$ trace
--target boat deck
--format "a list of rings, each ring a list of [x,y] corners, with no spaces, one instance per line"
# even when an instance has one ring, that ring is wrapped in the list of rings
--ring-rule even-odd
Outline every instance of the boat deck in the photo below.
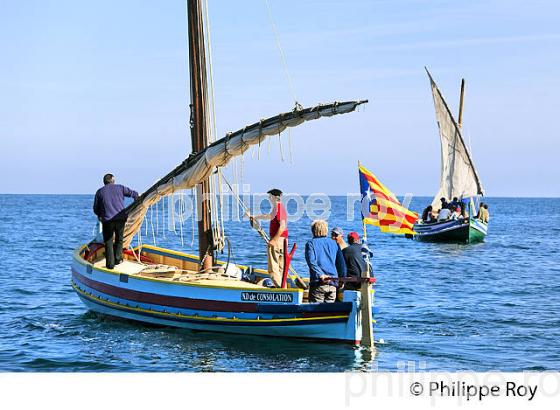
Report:
[[[120,274],[125,274],[133,276],[151,277],[160,280],[165,280],[194,283],[198,285],[203,285],[221,287],[234,288],[253,289],[257,290],[270,289],[264,286],[230,277],[217,273],[203,273],[183,271],[173,266],[165,265],[147,265],[129,260],[123,260],[123,262],[115,266],[113,272]],[[106,269],[106,261],[104,258],[94,263],[95,268]]]
[[[120,273],[127,274],[131,275],[138,274],[147,267],[144,265],[136,262],[127,260],[123,260],[120,264],[115,266],[114,271]],[[94,268],[106,268],[106,261],[104,258],[94,263]]]

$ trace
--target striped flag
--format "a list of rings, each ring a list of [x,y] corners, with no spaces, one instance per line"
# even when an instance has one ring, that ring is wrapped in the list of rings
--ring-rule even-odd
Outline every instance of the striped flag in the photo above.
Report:
[[[403,207],[394,194],[383,185],[372,173],[359,164],[360,191],[362,196],[362,220],[364,224],[370,224],[375,226],[379,226],[381,231],[396,234],[414,234],[413,225],[418,218],[418,214]]]

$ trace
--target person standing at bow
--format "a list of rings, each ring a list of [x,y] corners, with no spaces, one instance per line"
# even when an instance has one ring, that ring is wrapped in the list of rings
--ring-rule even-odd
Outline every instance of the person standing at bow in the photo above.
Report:
[[[280,287],[282,282],[282,278],[285,261],[283,251],[284,240],[288,238],[287,213],[285,208],[281,201],[282,191],[278,189],[271,189],[268,193],[271,206],[271,210],[269,214],[262,214],[251,216],[251,224],[258,219],[270,220],[269,236],[270,238],[267,249],[268,265],[268,272],[276,287]]]
[[[124,197],[131,197],[136,200],[138,193],[130,188],[115,183],[115,177],[111,174],[106,174],[103,179],[104,186],[96,192],[93,206],[93,210],[102,224],[103,238],[105,246],[106,268],[111,269],[122,262],[122,248],[123,244],[124,228],[127,216],[124,210]]]

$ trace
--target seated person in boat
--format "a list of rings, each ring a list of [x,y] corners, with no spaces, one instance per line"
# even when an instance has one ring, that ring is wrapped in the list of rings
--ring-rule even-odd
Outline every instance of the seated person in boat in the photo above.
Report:
[[[366,262],[362,253],[362,247],[360,241],[360,235],[356,232],[351,232],[347,237],[349,245],[344,249],[342,251],[347,270],[346,273],[348,278],[360,278],[364,272],[368,269]],[[347,282],[344,286],[345,289],[350,290],[360,290],[360,285],[358,281],[355,282]]]
[[[460,205],[460,209],[461,215],[463,219],[468,219],[468,216],[466,204],[465,202],[461,201]]]
[[[453,198],[450,204],[452,210],[454,210],[458,207],[460,206],[461,202],[457,197],[453,197]]]
[[[439,211],[437,221],[445,221],[449,219],[451,215],[451,211],[448,206],[447,208],[443,208]]]
[[[268,192],[271,205],[271,210],[269,214],[262,214],[251,216],[251,224],[253,224],[253,220],[263,219],[270,220],[269,235],[270,238],[267,249],[268,261],[268,272],[275,285],[279,287],[281,286],[284,263],[283,247],[284,239],[288,239],[287,213],[285,208],[281,201],[282,191],[278,189],[272,189]]]
[[[431,223],[436,221],[436,218],[434,214],[432,205],[429,205],[429,206],[425,208],[422,214],[422,221],[425,223]]]
[[[459,206],[458,206],[454,208],[451,213],[450,219],[455,220],[462,220],[463,218],[461,211],[461,207]]]
[[[477,219],[485,223],[488,223],[489,218],[488,205],[484,203],[481,202],[477,217]]]
[[[440,197],[441,206],[440,210],[444,209],[449,208],[449,204],[446,199],[447,198],[443,197],[441,199]]]
[[[305,256],[309,269],[310,281],[309,302],[326,302],[330,303],[335,302],[337,293],[337,282],[336,278],[346,276],[346,266],[342,252],[336,242],[327,238],[328,230],[328,225],[326,221],[322,220],[316,220],[311,225],[311,229],[313,237],[305,246]]]
[[[483,208],[484,204],[482,201],[479,206],[478,213],[477,211],[476,219],[481,219],[481,211]]]
[[[344,240],[343,236],[344,234],[343,230],[339,227],[336,227],[331,230],[331,239],[333,239],[337,244],[341,250],[344,250],[348,245]]]
[[[123,261],[122,252],[124,228],[127,216],[124,210],[124,197],[131,197],[135,199],[138,197],[138,193],[130,188],[115,183],[115,177],[111,174],[106,174],[103,179],[104,186],[96,192],[94,201],[93,210],[102,224],[103,238],[105,246],[106,268],[112,269]]]

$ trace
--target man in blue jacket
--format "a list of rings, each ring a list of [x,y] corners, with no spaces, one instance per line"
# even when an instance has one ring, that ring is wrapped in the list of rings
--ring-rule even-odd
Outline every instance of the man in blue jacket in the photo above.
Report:
[[[135,199],[138,197],[138,193],[122,185],[115,184],[115,177],[111,174],[106,174],[103,179],[104,186],[96,192],[94,201],[93,210],[102,224],[103,238],[105,245],[106,268],[111,269],[122,262],[122,252],[124,228],[127,216],[124,210],[124,197],[131,197]]]
[[[346,266],[342,252],[336,242],[327,237],[328,231],[328,225],[326,221],[322,220],[317,220],[312,223],[311,228],[314,238],[307,242],[305,249],[305,256],[310,272],[310,279],[309,302],[325,302],[330,303],[335,302],[337,293],[337,277],[346,277]]]

